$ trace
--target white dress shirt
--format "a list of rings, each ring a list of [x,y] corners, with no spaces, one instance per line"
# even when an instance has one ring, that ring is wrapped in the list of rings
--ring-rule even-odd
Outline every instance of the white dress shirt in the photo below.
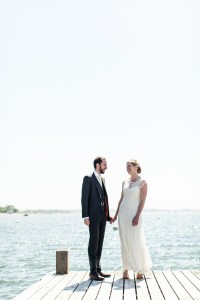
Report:
[[[94,173],[102,188],[102,178],[100,174],[95,170],[94,169]]]

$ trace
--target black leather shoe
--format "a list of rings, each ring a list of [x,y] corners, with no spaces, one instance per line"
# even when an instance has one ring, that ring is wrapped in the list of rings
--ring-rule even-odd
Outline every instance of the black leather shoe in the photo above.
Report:
[[[97,273],[102,277],[107,278],[105,277],[110,277],[111,275],[112,274],[108,274],[102,273],[101,271]]]
[[[102,277],[98,274],[90,274],[89,276],[90,280],[102,281],[105,279]]]

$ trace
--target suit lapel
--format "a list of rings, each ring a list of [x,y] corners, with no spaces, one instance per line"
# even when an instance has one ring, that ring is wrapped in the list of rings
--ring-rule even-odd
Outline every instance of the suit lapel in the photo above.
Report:
[[[102,198],[102,188],[99,182],[94,173],[92,175],[92,179],[93,179],[98,192],[100,199]]]

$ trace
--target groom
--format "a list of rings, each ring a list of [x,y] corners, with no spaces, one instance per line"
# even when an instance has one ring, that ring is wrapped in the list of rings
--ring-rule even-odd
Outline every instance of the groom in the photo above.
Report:
[[[90,175],[85,176],[83,180],[82,189],[82,216],[84,219],[84,224],[89,226],[89,237],[88,252],[90,268],[90,273],[89,275],[91,280],[95,280],[102,281],[105,277],[109,277],[111,274],[105,274],[101,271],[101,267],[100,262],[103,244],[104,236],[106,225],[106,221],[111,221],[112,219],[109,214],[108,198],[105,186],[105,180],[101,176],[101,174],[104,174],[107,167],[107,163],[105,158],[101,157],[95,158],[93,163],[94,167],[94,172]]]

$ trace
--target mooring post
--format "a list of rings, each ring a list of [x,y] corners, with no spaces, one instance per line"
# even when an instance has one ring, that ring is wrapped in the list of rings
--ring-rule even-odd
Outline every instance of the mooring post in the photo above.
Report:
[[[70,251],[66,250],[57,250],[56,253],[56,274],[67,274],[69,273],[68,256],[68,252]]]

